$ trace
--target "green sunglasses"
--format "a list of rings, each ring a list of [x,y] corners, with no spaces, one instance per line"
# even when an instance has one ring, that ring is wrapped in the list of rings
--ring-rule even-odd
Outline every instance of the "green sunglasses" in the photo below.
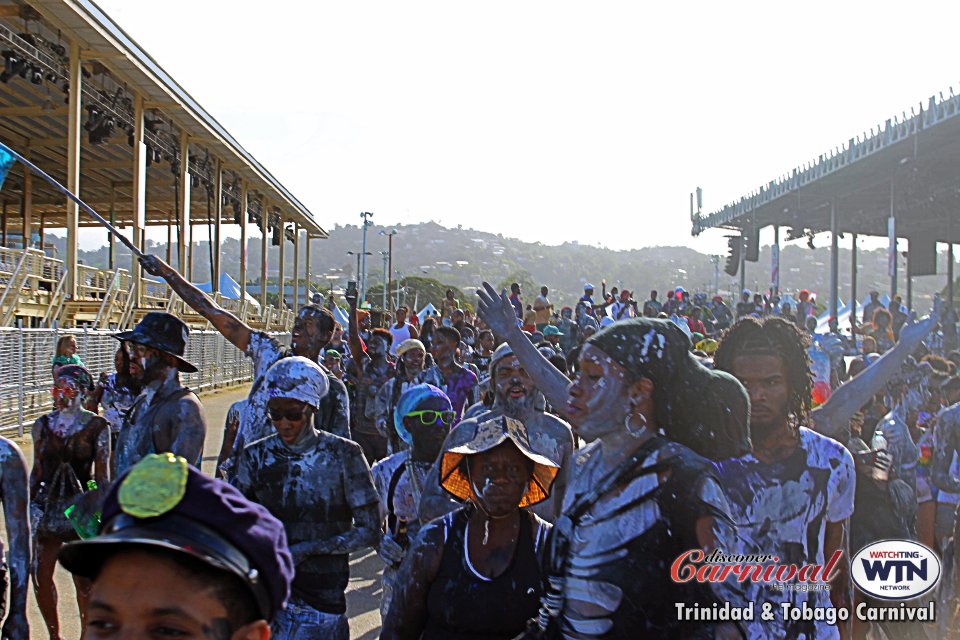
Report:
[[[408,413],[405,417],[411,416],[420,418],[421,424],[427,426],[436,424],[438,420],[443,424],[450,424],[456,419],[456,412],[452,410],[439,411],[433,410],[421,410]]]

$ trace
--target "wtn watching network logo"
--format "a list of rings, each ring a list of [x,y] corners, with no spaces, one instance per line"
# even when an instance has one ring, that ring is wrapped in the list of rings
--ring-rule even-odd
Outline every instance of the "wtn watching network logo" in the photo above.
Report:
[[[905,540],[883,540],[865,546],[853,557],[851,565],[851,576],[857,587],[867,594],[878,598],[893,600],[909,599],[922,595],[936,586],[941,574],[941,562],[934,552],[922,544]]]

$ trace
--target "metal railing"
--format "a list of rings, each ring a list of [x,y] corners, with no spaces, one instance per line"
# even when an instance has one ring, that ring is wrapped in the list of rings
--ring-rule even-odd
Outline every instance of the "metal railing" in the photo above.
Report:
[[[0,379],[0,433],[7,435],[22,435],[29,430],[34,420],[53,409],[50,390],[52,386],[52,362],[57,341],[61,335],[74,335],[77,342],[78,355],[96,380],[101,373],[114,372],[114,356],[119,345],[112,331],[73,329],[48,329],[0,328],[0,369],[4,372]],[[191,331],[185,355],[186,359],[197,366],[198,373],[180,374],[183,384],[198,392],[250,383],[252,376],[252,362],[216,330]],[[289,344],[289,333],[271,333],[285,344]]]

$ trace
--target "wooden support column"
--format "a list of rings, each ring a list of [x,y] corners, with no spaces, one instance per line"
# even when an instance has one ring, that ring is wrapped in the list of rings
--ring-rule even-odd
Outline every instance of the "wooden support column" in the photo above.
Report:
[[[134,98],[133,138],[134,136],[133,155],[132,214],[131,237],[132,243],[142,251],[144,243],[143,238],[146,222],[146,167],[147,149],[143,139],[144,122],[143,103],[142,95]],[[131,264],[130,271],[132,279],[134,300],[136,307],[142,306],[142,274],[139,262],[136,256],[131,256]]]
[[[240,299],[241,307],[246,298],[247,262],[247,247],[248,197],[248,188],[245,181],[242,185],[240,208],[240,270],[239,275],[240,283]]]
[[[311,237],[308,229],[305,234],[305,298],[304,304],[308,305],[312,303],[311,294],[311,289],[310,285],[311,281]]]
[[[191,238],[190,223],[190,193],[191,189],[190,174],[188,169],[189,163],[189,140],[187,134],[181,130],[180,137],[180,167],[179,180],[181,189],[179,195],[180,199],[179,206],[180,211],[178,257],[178,269],[181,275],[189,279],[189,267],[191,248],[189,244]]]
[[[70,42],[68,115],[66,188],[74,194],[80,195],[80,174],[81,112],[82,79],[80,49],[77,42]],[[77,279],[78,205],[68,198],[66,204],[66,217],[67,237],[65,263],[66,272],[65,295],[70,300],[76,299],[78,278]]]
[[[173,238],[173,228],[177,225],[177,221],[172,219],[168,218],[167,223],[167,237],[166,260],[167,264],[172,264]]]
[[[265,196],[261,198],[261,228],[262,232],[261,259],[261,276],[260,280],[261,288],[261,305],[263,312],[267,307],[267,278],[268,256],[268,237],[269,223],[268,225],[269,211],[268,202]]]
[[[221,238],[222,200],[222,168],[220,160],[218,158],[215,168],[214,189],[213,226],[213,242],[214,244],[212,254],[213,260],[211,289],[212,293],[218,292],[221,272]]]
[[[284,309],[285,259],[285,239],[284,218],[282,210],[279,213],[279,235],[280,239],[279,252],[278,285],[278,307],[281,311]]]
[[[294,221],[294,254],[293,283],[293,309],[296,314],[298,312],[299,304],[299,258],[300,236],[300,230],[297,223]]]

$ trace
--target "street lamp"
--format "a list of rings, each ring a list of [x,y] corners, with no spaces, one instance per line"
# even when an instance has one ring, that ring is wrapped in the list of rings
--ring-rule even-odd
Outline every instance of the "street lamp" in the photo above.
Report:
[[[367,228],[373,224],[369,219],[375,214],[368,212],[361,212],[360,216],[363,220],[362,227],[362,266],[360,278],[360,286],[361,286],[359,302],[361,306],[365,298],[366,276],[366,255],[372,255],[366,251]]]
[[[380,235],[388,237],[388,257],[387,280],[385,283],[385,291],[389,291],[392,287],[392,276],[393,272],[392,267],[392,237],[397,234],[397,229],[392,229],[388,232],[384,230],[379,231]]]
[[[388,252],[384,251],[380,251],[381,256],[383,257],[384,279],[384,285],[382,299],[382,307],[385,314],[387,310],[387,295],[388,265],[389,256]]]
[[[355,273],[355,277],[359,285],[360,280],[361,260],[361,256],[372,255],[371,252],[361,252],[347,251],[346,253],[349,255],[356,256],[357,261],[357,265]]]

